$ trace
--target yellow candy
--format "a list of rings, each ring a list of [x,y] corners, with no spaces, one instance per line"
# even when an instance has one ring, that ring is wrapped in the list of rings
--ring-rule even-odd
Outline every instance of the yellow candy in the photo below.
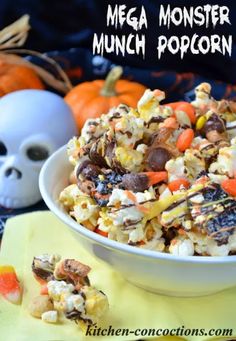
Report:
[[[201,116],[197,121],[196,125],[196,129],[198,130],[202,129],[206,122],[206,117],[205,116]]]

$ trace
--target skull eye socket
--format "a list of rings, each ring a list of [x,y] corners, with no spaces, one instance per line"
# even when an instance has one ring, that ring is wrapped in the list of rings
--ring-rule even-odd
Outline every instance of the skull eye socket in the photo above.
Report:
[[[1,140],[0,143],[0,156],[3,156],[7,154],[7,149],[5,145]]]
[[[43,146],[33,146],[31,147],[30,147],[26,150],[26,154],[29,159],[33,161],[41,161],[47,159],[49,155],[49,151]]]

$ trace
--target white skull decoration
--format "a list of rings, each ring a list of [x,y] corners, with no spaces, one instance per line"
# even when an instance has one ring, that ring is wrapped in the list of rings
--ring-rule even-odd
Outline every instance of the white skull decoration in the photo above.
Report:
[[[39,201],[41,197],[38,184],[38,178],[41,167],[47,158],[57,149],[66,143],[71,137],[77,133],[75,123],[70,109],[61,97],[48,91],[40,90],[22,90],[11,93],[5,96],[0,99],[0,205],[9,208],[19,208],[28,206],[34,204]]]

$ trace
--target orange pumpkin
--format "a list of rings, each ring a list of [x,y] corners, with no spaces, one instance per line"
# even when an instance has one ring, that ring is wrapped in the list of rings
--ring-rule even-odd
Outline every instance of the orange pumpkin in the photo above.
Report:
[[[109,73],[105,80],[98,80],[82,83],[76,86],[65,95],[65,100],[72,109],[78,128],[81,129],[88,118],[96,118],[109,111],[109,109],[122,103],[132,107],[136,107],[138,101],[143,94],[146,88],[145,86],[139,83],[126,80],[121,80],[120,77],[123,71],[120,66],[115,66]]]
[[[4,62],[0,62],[0,96],[4,95],[11,92],[23,89],[44,89],[43,83],[41,81],[34,70],[24,65],[10,64]]]

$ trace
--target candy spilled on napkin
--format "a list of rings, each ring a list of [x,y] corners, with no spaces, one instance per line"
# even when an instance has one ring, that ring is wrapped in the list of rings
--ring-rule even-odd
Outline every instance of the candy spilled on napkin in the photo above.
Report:
[[[14,268],[13,266],[9,265],[0,265],[0,293],[4,298],[12,303],[17,304],[21,303],[21,296],[22,290]]]

